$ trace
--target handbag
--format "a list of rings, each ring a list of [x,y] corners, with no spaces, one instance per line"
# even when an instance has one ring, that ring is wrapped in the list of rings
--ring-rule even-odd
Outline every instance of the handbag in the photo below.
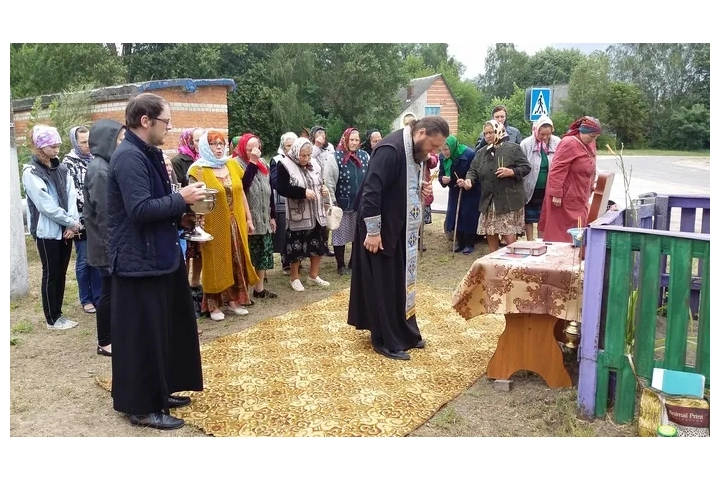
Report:
[[[336,230],[340,226],[343,215],[343,211],[340,207],[334,206],[330,198],[330,204],[327,209],[326,214],[326,218],[327,228],[330,230]]]

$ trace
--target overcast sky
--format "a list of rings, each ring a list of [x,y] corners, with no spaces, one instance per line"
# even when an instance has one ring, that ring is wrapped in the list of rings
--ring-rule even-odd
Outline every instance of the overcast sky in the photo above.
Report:
[[[454,56],[458,60],[464,64],[466,68],[464,78],[468,79],[472,79],[484,71],[484,62],[488,47],[492,46],[494,43],[448,43],[448,55]],[[515,45],[516,49],[523,51],[531,55],[550,46],[557,48],[575,48],[586,54],[590,53],[595,50],[604,50],[611,44],[607,43],[517,43]]]

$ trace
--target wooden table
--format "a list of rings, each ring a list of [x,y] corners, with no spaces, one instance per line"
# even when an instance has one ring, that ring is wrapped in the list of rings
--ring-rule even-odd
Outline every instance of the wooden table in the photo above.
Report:
[[[499,339],[496,351],[488,366],[487,377],[498,380],[508,380],[517,370],[527,370],[539,374],[551,388],[571,387],[572,382],[563,362],[562,350],[558,344],[566,321],[579,321],[581,316],[583,263],[579,257],[579,250],[568,243],[547,243],[548,249],[545,254],[538,256],[509,255],[504,248],[476,260],[456,289],[453,295],[453,308],[466,319],[485,314],[504,314],[507,326]]]

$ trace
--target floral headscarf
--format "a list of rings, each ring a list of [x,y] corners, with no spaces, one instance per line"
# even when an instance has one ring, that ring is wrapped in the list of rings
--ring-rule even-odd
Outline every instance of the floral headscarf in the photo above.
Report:
[[[346,165],[350,159],[354,162],[357,167],[362,167],[362,163],[358,156],[357,150],[353,152],[349,150],[349,138],[353,132],[360,134],[356,127],[350,127],[345,130],[337,147],[336,151],[343,153],[342,165]]]
[[[39,150],[45,147],[62,144],[61,138],[56,128],[45,125],[36,125],[33,127],[32,138],[34,146]]]
[[[244,133],[239,139],[237,145],[232,152],[232,156],[236,158],[240,158],[246,164],[250,163],[249,157],[247,153],[247,146],[250,140],[254,138],[258,140],[258,144],[260,141],[259,137],[251,133]],[[268,175],[270,173],[261,158],[256,164],[259,172],[264,175]]]
[[[178,150],[179,153],[184,154],[190,157],[194,160],[197,160],[199,157],[199,153],[196,146],[194,145],[193,136],[195,130],[199,128],[196,127],[194,128],[189,128],[183,130],[180,136]]]
[[[300,164],[299,157],[301,149],[306,145],[313,145],[309,139],[302,137],[298,137],[294,142],[291,148],[288,152],[287,156],[295,163],[301,168],[305,168],[311,171],[314,169],[311,162],[304,166]]]
[[[484,124],[485,126],[490,125],[493,127],[495,133],[493,143],[489,143],[487,147],[489,151],[493,150],[508,138],[508,135],[506,131],[505,126],[501,123],[495,120],[489,120]]]
[[[203,167],[216,168],[220,168],[226,164],[229,159],[229,157],[225,155],[221,158],[216,158],[209,144],[208,136],[211,135],[215,138],[219,138],[225,141],[225,136],[220,132],[211,130],[204,133],[201,137],[199,143],[199,157],[194,164]]]

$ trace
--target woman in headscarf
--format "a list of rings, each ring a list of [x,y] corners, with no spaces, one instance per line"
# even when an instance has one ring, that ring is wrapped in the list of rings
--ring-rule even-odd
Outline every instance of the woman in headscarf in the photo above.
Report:
[[[285,157],[295,141],[298,137],[295,133],[290,131],[282,135],[280,140],[280,144],[277,151],[277,155],[272,158],[270,164],[270,181],[274,194],[274,198],[276,217],[276,229],[273,235],[273,251],[281,255],[281,263],[284,274],[289,274],[291,264],[287,261],[285,253],[285,236],[287,227],[286,218],[286,199],[277,192],[277,166],[281,159]]]
[[[560,140],[557,136],[553,135],[554,129],[553,121],[546,115],[542,115],[534,124],[532,128],[532,135],[521,142],[520,146],[530,163],[531,171],[524,179],[526,197],[525,214],[525,229],[526,239],[531,242],[534,238],[534,224],[539,222],[545,191],[549,169]]]
[[[66,281],[66,274],[72,251],[72,239],[81,229],[76,201],[77,197],[73,179],[65,165],[61,164],[58,155],[62,140],[56,128],[44,125],[35,125],[31,137],[33,154],[31,159],[23,168],[22,181],[30,214],[29,230],[37,246],[42,265],[41,292],[43,310],[47,329],[62,330],[75,327],[78,323],[63,316],[62,310]]]
[[[417,117],[414,113],[410,112],[407,112],[403,117],[403,126],[405,126],[409,125],[412,121],[418,121]]]
[[[323,172],[326,168],[326,164],[330,162],[334,162],[334,156],[335,150],[332,144],[328,143],[326,130],[323,126],[317,125],[311,129],[310,141],[313,142],[312,158],[315,158],[318,162]],[[334,253],[329,247],[329,242],[330,232],[326,227],[322,227],[323,237],[327,246],[324,255],[332,257]]]
[[[77,205],[81,223],[83,227],[74,240],[76,254],[75,271],[80,303],[85,313],[92,314],[96,313],[96,307],[100,300],[102,284],[100,270],[88,264],[87,244],[87,235],[84,226],[83,212],[84,204],[83,186],[89,162],[93,157],[90,151],[89,142],[89,129],[84,126],[77,126],[70,129],[69,135],[72,148],[62,161],[72,176],[77,194]]]
[[[568,130],[559,143],[549,170],[544,199],[538,225],[539,234],[545,241],[572,242],[571,235],[566,231],[574,227],[586,225],[590,200],[596,176],[596,140],[602,131],[600,122],[596,118],[583,116],[571,124]]]
[[[525,197],[523,179],[530,171],[530,166],[519,145],[509,141],[503,125],[494,119],[484,124],[484,135],[488,144],[477,152],[468,172],[465,180],[457,180],[457,185],[467,190],[471,189],[475,181],[480,183],[480,195],[478,235],[486,235],[490,251],[493,252],[499,249],[499,234],[508,245],[516,241],[517,235],[524,231],[524,213]]]
[[[302,258],[310,257],[310,271],[307,278],[308,282],[327,287],[330,283],[318,277],[321,256],[327,248],[323,233],[326,222],[326,204],[329,200],[329,191],[323,184],[322,171],[318,160],[312,157],[312,142],[302,137],[295,140],[286,157],[282,158],[278,165],[278,192],[287,199],[287,217],[288,229],[286,233],[286,256],[291,265],[291,287],[296,291],[304,291],[305,287],[299,279],[299,266]]]
[[[232,155],[238,162],[244,172],[243,181],[243,187],[255,229],[249,236],[249,247],[251,260],[259,279],[253,288],[253,298],[274,298],[278,296],[264,287],[266,272],[274,267],[272,236],[277,227],[274,197],[270,181],[270,170],[261,157],[260,142],[259,138],[250,132],[240,136],[237,147],[233,150]]]
[[[345,244],[352,243],[355,233],[356,215],[353,206],[368,167],[369,155],[364,150],[360,149],[360,136],[357,128],[351,127],[345,130],[336,150],[334,161],[328,162],[325,167],[325,182],[333,203],[342,209],[344,213],[339,227],[332,234],[333,248],[337,264],[337,271],[339,275],[350,275],[350,269],[345,265]]]
[[[365,139],[361,147],[368,155],[371,155],[374,149],[376,144],[382,139],[382,135],[379,130],[375,129],[371,129],[366,132]]]
[[[441,149],[442,159],[439,167],[440,171],[438,180],[441,186],[449,188],[448,200],[444,230],[452,236],[455,232],[456,212],[458,221],[456,243],[453,247],[454,252],[461,252],[467,255],[474,251],[474,239],[478,226],[479,213],[478,208],[480,201],[480,183],[473,185],[471,189],[464,191],[460,199],[460,211],[457,210],[460,193],[460,188],[457,183],[457,179],[465,179],[476,153],[473,149],[459,142],[455,136],[450,135]]]
[[[223,320],[225,316],[222,310],[226,303],[229,310],[236,315],[246,315],[250,312],[241,306],[252,303],[248,291],[249,286],[257,284],[258,277],[252,264],[248,244],[248,234],[254,233],[254,226],[242,185],[243,171],[237,162],[229,162],[229,157],[225,155],[226,143],[224,135],[220,131],[210,130],[199,141],[200,158],[191,166],[188,172],[190,182],[203,181],[207,187],[218,191],[215,208],[212,212],[204,215],[204,230],[215,238],[210,241],[201,243],[203,261],[202,280],[204,292],[201,310],[210,312],[211,319],[217,321]]]

